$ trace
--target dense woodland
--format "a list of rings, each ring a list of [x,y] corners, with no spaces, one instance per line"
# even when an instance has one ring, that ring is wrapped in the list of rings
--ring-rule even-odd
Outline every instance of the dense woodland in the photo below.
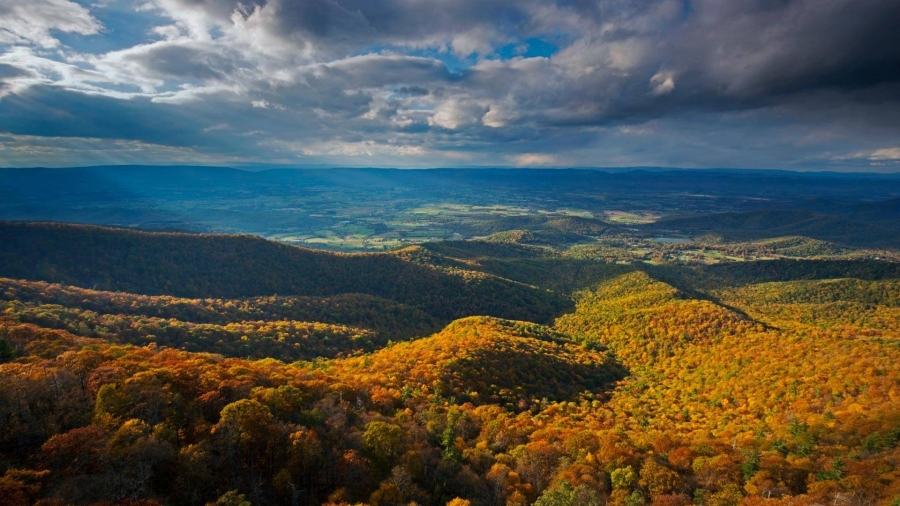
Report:
[[[238,257],[224,257],[196,274],[206,292],[189,292],[191,258],[166,257],[172,240],[220,250],[227,237],[136,233],[73,226],[66,238],[84,248],[67,262],[62,239],[44,243],[53,262],[30,266],[22,245],[4,246],[0,285],[0,499],[3,504],[240,505],[250,504],[727,506],[900,506],[900,271],[894,263],[875,261],[776,261],[694,267],[614,264],[549,254],[525,245],[454,241],[363,258],[371,266],[357,272],[358,290],[286,281],[279,273],[312,271],[313,267],[268,261],[242,267]],[[292,283],[299,293],[234,292],[246,278],[261,273],[274,283]],[[125,258],[102,283],[85,282],[78,263],[93,254],[96,268]],[[363,284],[380,263],[395,287],[379,293]],[[466,306],[434,309],[454,301],[452,289],[469,285]],[[510,308],[535,301],[545,304],[509,320]],[[217,271],[236,276],[210,284]],[[334,256],[332,269],[355,256]],[[35,234],[51,238],[46,224]],[[422,271],[430,277],[404,279]]]
[[[276,356],[286,359],[312,358],[372,349],[391,340],[400,340],[428,334],[440,327],[437,320],[423,311],[390,301],[360,294],[346,294],[330,297],[294,297],[278,296],[237,299],[188,299],[169,296],[146,296],[117,292],[104,292],[41,282],[33,282],[0,278],[0,308],[20,321],[61,329],[86,337],[98,337],[136,344],[155,343],[195,351],[210,351],[231,356],[262,358]]]
[[[276,295],[329,296],[351,293],[370,295],[415,307],[446,321],[473,314],[546,322],[570,304],[566,297],[477,271],[439,267],[407,261],[395,254],[336,254],[299,248],[264,240],[258,237],[175,233],[153,233],[79,225],[0,222],[0,276],[65,283],[82,287],[154,295],[171,295],[195,298],[229,298]]]
[[[741,240],[790,236],[803,236],[849,246],[897,248],[900,244],[896,222],[874,223],[870,220],[862,221],[855,221],[846,217],[829,215],[803,210],[759,210],[750,212],[716,214],[664,219],[652,224],[648,228],[660,231],[675,230],[691,234],[715,233],[731,240]],[[883,204],[893,204],[896,208],[896,202],[887,202]]]

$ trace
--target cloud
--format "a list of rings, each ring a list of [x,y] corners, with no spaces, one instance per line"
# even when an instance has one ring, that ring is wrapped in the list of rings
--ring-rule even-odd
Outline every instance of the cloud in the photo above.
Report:
[[[440,127],[452,130],[460,128],[462,126],[481,122],[486,112],[486,108],[475,102],[452,99],[440,103],[436,108],[433,115],[429,119],[429,124]]]
[[[299,146],[288,143],[273,143],[293,151],[298,151],[307,156],[320,156],[363,157],[371,158],[377,156],[420,156],[426,154],[426,150],[422,146],[399,145],[391,143],[380,143],[373,141],[360,141],[356,142],[327,142],[311,144],[306,144]]]
[[[264,99],[259,100],[255,100],[251,101],[251,105],[255,108],[266,109],[275,108],[273,109],[285,110],[286,108],[279,104],[273,104],[268,101]]]
[[[50,48],[58,46],[60,42],[51,34],[51,30],[84,35],[98,34],[103,26],[82,6],[68,0],[4,0],[0,5],[0,44],[33,44],[41,47]]]
[[[414,96],[426,96],[430,93],[427,89],[417,86],[402,86],[396,90],[396,93],[405,95]]]
[[[653,95],[664,95],[672,92],[675,87],[674,77],[671,72],[659,72],[651,77],[650,82]]]
[[[870,160],[881,161],[900,161],[900,147],[894,147],[892,148],[884,148],[878,149],[872,152],[869,157]]]
[[[840,154],[833,157],[834,161],[849,163],[866,163],[871,166],[889,166],[900,167],[900,147],[893,147],[889,148],[882,148],[871,150],[858,151],[848,154]]]
[[[472,164],[563,165],[714,163],[727,165],[830,166],[844,153],[868,153],[874,161],[889,161],[900,127],[900,10],[884,0],[740,0],[549,2],[541,0],[436,0],[429,2],[349,0],[271,0],[256,3],[233,0],[150,0],[138,13],[150,27],[138,43],[97,50],[90,40],[119,37],[126,28],[100,4],[88,9],[68,0],[7,0],[0,4],[0,130],[16,135],[127,140],[249,160],[293,162],[374,158],[398,163],[463,159]],[[527,53],[531,45],[553,48],[536,56]],[[862,163],[861,158],[844,157],[840,163]],[[565,161],[545,153],[565,152]]]
[[[559,157],[550,154],[534,153],[523,153],[523,154],[512,156],[511,158],[515,165],[522,167],[553,166],[561,166],[562,164]]]

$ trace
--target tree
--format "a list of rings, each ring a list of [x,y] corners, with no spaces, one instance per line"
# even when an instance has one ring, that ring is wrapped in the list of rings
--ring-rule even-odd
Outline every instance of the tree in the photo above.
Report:
[[[535,506],[600,506],[604,504],[600,494],[584,485],[573,488],[568,482],[564,481],[556,487],[549,489],[542,494],[535,503]]]
[[[647,489],[652,497],[669,494],[677,491],[681,484],[681,478],[677,473],[657,463],[655,459],[651,458],[645,461],[640,473],[640,479],[639,484],[643,487]]]
[[[245,496],[236,490],[232,490],[220,496],[214,504],[214,506],[252,506],[250,502],[246,500]]]
[[[7,469],[4,475],[0,477],[0,496],[4,505],[13,506],[24,506],[35,503],[34,499],[38,496],[43,481],[47,478],[50,473],[49,471],[39,471],[12,469]]]
[[[706,506],[736,506],[741,503],[744,497],[737,485],[729,483],[723,486],[721,490],[708,496],[705,503]]]
[[[16,356],[16,352],[14,348],[10,345],[9,341],[5,338],[0,337],[0,363],[4,363],[13,360]]]
[[[255,400],[249,399],[241,399],[225,406],[221,411],[220,420],[213,429],[216,435],[222,438],[233,485],[237,486],[248,481],[255,484],[257,473],[264,456],[269,454],[269,425],[273,418],[271,413],[267,407]],[[247,472],[242,472],[245,467]]]
[[[365,454],[382,470],[389,469],[394,459],[403,452],[402,444],[403,432],[402,428],[394,424],[380,421],[373,421],[366,425],[366,431],[361,435],[361,440]]]
[[[631,488],[637,480],[637,476],[631,466],[626,466],[626,467],[613,470],[610,476],[613,488],[619,490],[626,490]]]

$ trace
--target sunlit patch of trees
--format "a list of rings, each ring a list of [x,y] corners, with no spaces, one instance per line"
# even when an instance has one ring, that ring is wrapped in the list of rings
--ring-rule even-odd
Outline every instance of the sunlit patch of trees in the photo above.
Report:
[[[99,291],[51,283],[0,278],[0,299],[14,304],[18,307],[61,306],[67,309],[89,311],[102,315],[127,315],[207,324],[226,325],[230,323],[248,321],[293,321],[318,322],[364,328],[396,340],[425,335],[441,327],[438,319],[419,309],[392,301],[362,294],[344,294],[327,297],[299,296],[264,296],[233,299],[210,298],[196,299],[167,296],[151,296],[119,292]]]

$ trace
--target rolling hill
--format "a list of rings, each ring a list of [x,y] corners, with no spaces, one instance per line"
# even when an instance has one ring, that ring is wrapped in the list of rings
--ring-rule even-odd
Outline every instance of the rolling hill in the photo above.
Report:
[[[624,232],[621,228],[600,220],[575,216],[514,216],[488,222],[480,226],[479,230],[486,241],[491,242],[546,246],[560,246],[592,241],[594,238],[606,235],[616,235]]]
[[[710,234],[720,236],[727,241],[741,241],[789,236],[803,236],[848,246],[871,248],[900,248],[900,230],[851,220],[843,217],[796,210],[762,210],[739,213],[724,213],[696,216],[666,218],[644,227],[644,230],[656,233],[669,233],[674,232],[695,235]]]
[[[627,372],[610,357],[601,352],[583,347],[564,334],[543,326],[522,322],[482,317],[471,317],[455,321],[434,335],[406,343],[401,343],[369,355],[334,362],[327,370],[354,383],[366,383],[419,396],[435,394],[455,398],[457,402],[471,402],[475,404],[500,404],[517,411],[532,407],[543,399],[553,401],[567,400],[584,391],[601,393]]]
[[[899,378],[897,336],[896,282],[870,282],[846,279],[765,284],[716,292],[729,306],[690,297],[678,289],[642,273],[631,273],[605,282],[579,295],[576,312],[559,317],[554,328],[581,340],[605,342],[633,376],[614,395],[610,409],[629,414],[621,422],[636,434],[659,430],[671,436],[708,434],[768,447],[785,444],[785,452],[802,456],[812,444],[826,445],[860,444],[864,438],[863,424],[873,430],[895,430],[900,419],[894,399],[900,392],[894,378]],[[865,424],[858,413],[866,405]],[[847,297],[849,302],[832,302]]]
[[[66,224],[2,222],[0,228],[0,276],[64,283],[82,287],[150,295],[169,295],[194,298],[233,298],[270,295],[329,296],[358,293],[390,300],[418,308],[444,321],[471,315],[488,315],[541,322],[548,320],[571,305],[564,296],[481,272],[441,268],[407,261],[394,254],[339,254],[303,249],[248,236],[140,232],[131,230]]]
[[[131,318],[152,318],[183,321],[198,324],[227,325],[234,322],[285,321],[317,322],[363,328],[378,334],[383,341],[408,339],[432,333],[441,327],[439,320],[420,309],[389,300],[362,294],[344,294],[327,297],[301,296],[265,296],[230,299],[213,298],[195,299],[166,296],[154,296],[93,290],[51,283],[0,278],[0,301],[17,302],[33,312],[41,308],[48,310],[54,307],[93,313],[97,315],[118,315]]]

